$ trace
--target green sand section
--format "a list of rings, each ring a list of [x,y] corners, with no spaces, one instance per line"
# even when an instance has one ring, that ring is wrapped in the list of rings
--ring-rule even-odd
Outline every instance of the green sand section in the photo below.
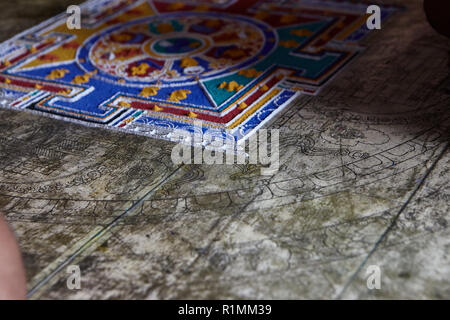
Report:
[[[275,65],[286,67],[302,71],[302,77],[315,78],[319,75],[337,60],[340,56],[326,53],[320,58],[316,56],[309,58],[306,54],[302,57],[291,54],[296,48],[287,48],[279,45],[273,53],[264,60],[257,64],[253,67],[258,70],[266,70]],[[293,40],[299,43],[299,46],[304,44],[312,36],[301,36],[295,35],[292,31],[304,29],[315,33],[324,27],[329,23],[327,20],[318,22],[293,26],[278,29],[279,41],[291,41]]]
[[[165,21],[161,20],[163,21],[158,21],[150,23],[148,24],[149,31],[155,34],[161,34],[159,27],[160,28],[163,24],[165,28],[170,28],[168,29],[172,32],[179,32],[183,31],[184,27],[182,24],[181,24],[176,20]]]
[[[236,81],[240,85],[246,85],[256,78],[239,75],[236,71],[236,73],[226,76],[204,82],[204,86],[205,86],[217,105],[220,105],[235,94],[235,91],[228,91],[225,89],[220,89],[219,86],[223,81],[228,83],[232,81]]]
[[[275,65],[286,67],[298,70],[302,72],[302,76],[310,78],[314,78],[336,61],[339,57],[333,54],[325,54],[320,58],[316,57],[310,58],[306,56],[302,57],[292,55],[291,53],[296,48],[287,48],[279,45],[275,50],[262,61],[250,67],[262,72],[265,72]],[[223,82],[228,82],[235,81],[241,85],[246,85],[256,78],[250,77],[246,77],[238,74],[239,70],[233,74],[203,82],[212,97],[218,106],[220,105],[235,94],[235,92],[230,92],[224,89],[218,89],[219,85]],[[290,33],[294,30],[304,29],[309,31],[315,33],[327,25],[328,21],[313,22],[315,23],[302,24],[279,29],[277,30],[279,41],[296,41],[299,45],[303,45],[311,36],[300,36]]]

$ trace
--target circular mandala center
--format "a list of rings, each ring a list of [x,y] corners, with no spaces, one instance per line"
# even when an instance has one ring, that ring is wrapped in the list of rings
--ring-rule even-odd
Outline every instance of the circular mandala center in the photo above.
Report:
[[[192,38],[188,38],[174,37],[175,38],[163,39],[158,41],[154,44],[153,49],[155,52],[166,55],[186,53],[195,51],[204,44],[197,39]]]
[[[196,81],[216,77],[234,70],[239,70],[263,60],[276,44],[276,36],[274,31],[269,27],[241,17],[210,14],[188,13],[182,15],[166,16],[164,18],[152,17],[129,22],[110,29],[91,38],[79,51],[77,58],[80,65],[88,71],[97,70],[99,76],[115,81],[125,81],[129,84],[151,83]]]

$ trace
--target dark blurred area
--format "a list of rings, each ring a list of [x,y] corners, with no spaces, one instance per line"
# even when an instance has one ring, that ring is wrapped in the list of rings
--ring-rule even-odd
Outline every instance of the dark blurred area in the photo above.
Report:
[[[440,33],[450,38],[450,1],[446,0],[424,0],[424,9],[427,16],[428,20],[434,29]]]
[[[0,11],[1,30],[0,37],[0,41],[4,41],[21,32],[60,13],[65,12],[68,6],[80,4],[86,1],[82,0],[60,0],[56,1],[52,0],[13,0],[14,5],[9,5],[2,7]],[[2,3],[8,0],[1,0]]]
[[[15,5],[4,7],[0,13],[0,18],[2,22],[2,31],[0,35],[0,41],[3,41],[24,30],[57,14],[65,11],[69,5],[76,5],[85,2],[84,0],[60,0],[56,1],[52,0],[14,0]],[[446,0],[424,0],[424,8],[428,21],[435,30],[444,35],[450,38],[450,1]]]

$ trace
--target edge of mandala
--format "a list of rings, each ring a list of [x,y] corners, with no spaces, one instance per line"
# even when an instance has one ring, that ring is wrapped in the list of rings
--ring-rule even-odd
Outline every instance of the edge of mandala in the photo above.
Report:
[[[4,46],[13,41],[17,40],[25,35],[29,33],[32,33],[33,31],[41,29],[47,25],[50,25],[62,19],[67,13],[66,12],[62,12],[58,14],[46,20],[45,20],[38,24],[19,33],[8,39],[1,42],[0,43],[0,47]],[[87,0],[80,4],[81,7],[85,6],[92,2],[94,2],[97,0]]]

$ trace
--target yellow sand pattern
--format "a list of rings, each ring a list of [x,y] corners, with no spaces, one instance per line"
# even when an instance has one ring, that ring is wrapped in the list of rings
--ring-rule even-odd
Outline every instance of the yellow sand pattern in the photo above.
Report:
[[[172,92],[168,100],[169,101],[178,102],[187,98],[187,95],[191,93],[191,91],[189,90],[183,89],[179,89],[181,90],[177,90],[173,92]]]
[[[230,92],[237,91],[241,90],[244,86],[243,85],[239,85],[236,81],[233,81],[229,82],[223,82],[217,87],[220,89],[224,89]]]
[[[67,28],[65,21],[62,24],[43,34],[43,36],[48,35],[54,32],[74,35],[75,39],[70,41],[81,45],[89,37],[95,33],[109,26],[105,24],[93,29],[83,28],[79,30],[75,29],[71,30]],[[117,20],[125,21],[145,17],[153,16],[154,12],[148,3],[144,3],[132,9],[134,10],[139,10],[141,14],[131,14],[126,12],[116,18]],[[64,48],[60,45],[58,48],[47,53],[57,57],[59,62],[64,62],[74,60],[76,56],[77,49],[68,47]],[[50,62],[36,58],[25,65],[21,68],[27,68],[45,65]]]
[[[140,94],[140,96],[147,97],[153,96],[157,94],[159,89],[161,89],[158,87],[147,87],[143,88]]]

